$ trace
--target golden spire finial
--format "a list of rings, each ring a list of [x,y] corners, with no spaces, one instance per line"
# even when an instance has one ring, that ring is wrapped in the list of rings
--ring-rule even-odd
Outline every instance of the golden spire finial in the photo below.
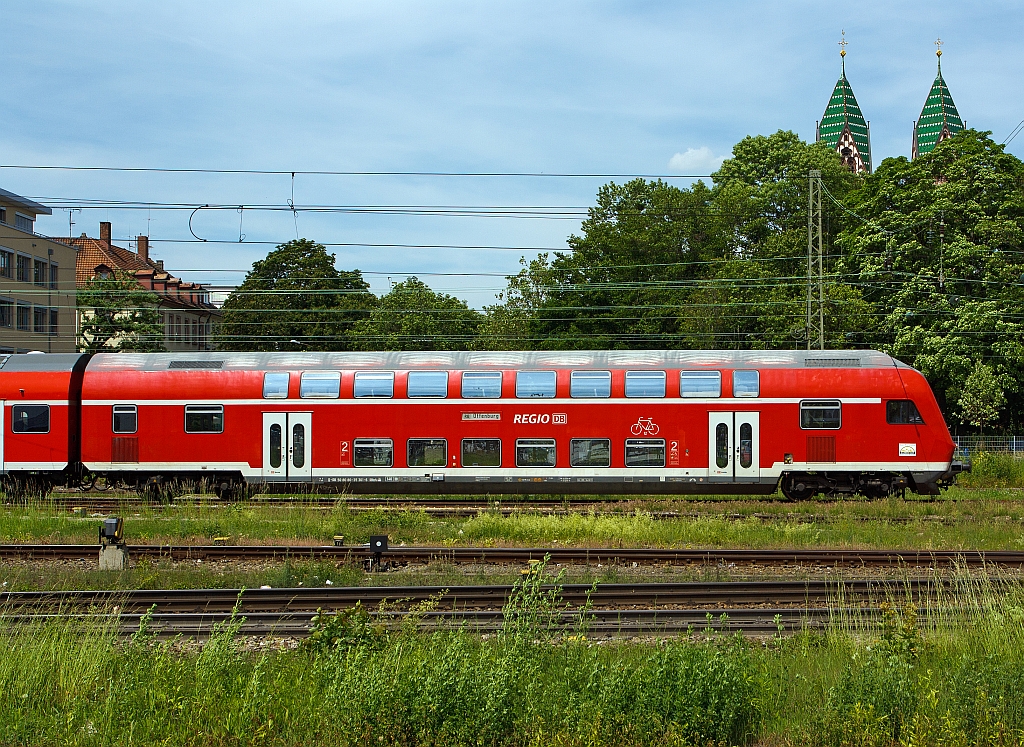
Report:
[[[842,40],[838,43],[841,48],[841,57],[845,58],[846,52],[845,48],[848,44],[845,39],[845,30],[842,30]]]
[[[940,37],[934,43],[937,48],[936,55],[941,58],[942,54],[941,48],[943,43]]]

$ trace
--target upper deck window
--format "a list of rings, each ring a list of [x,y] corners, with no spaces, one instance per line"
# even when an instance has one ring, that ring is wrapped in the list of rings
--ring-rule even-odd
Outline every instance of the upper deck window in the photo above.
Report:
[[[839,429],[841,425],[841,402],[837,400],[809,400],[800,402],[800,428],[805,429]]]
[[[886,403],[886,420],[888,424],[906,424],[923,425],[925,424],[914,402],[910,400],[891,400]]]
[[[502,375],[501,371],[473,371],[463,373],[462,380],[462,389],[461,393],[463,398],[501,398]]]
[[[448,396],[448,371],[413,371],[408,374],[407,385],[407,396],[411,398],[443,398]]]
[[[759,372],[756,370],[735,370],[733,373],[733,397],[759,397]]]
[[[685,370],[680,372],[680,396],[684,398],[712,398],[721,396],[721,371],[693,370]]]
[[[353,396],[357,398],[388,398],[393,397],[394,389],[394,372],[356,372],[354,380]]]
[[[574,398],[607,398],[611,396],[611,371],[572,371],[570,381],[570,396]]]
[[[301,374],[300,383],[300,398],[338,398],[340,394],[340,385],[341,373],[336,371],[323,371],[319,372],[305,372]]]
[[[280,398],[284,399],[288,397],[289,379],[289,373],[285,372],[269,372],[264,374],[263,395],[264,398]]]
[[[12,433],[48,433],[50,422],[49,405],[14,405],[12,409]]]
[[[516,398],[554,398],[556,393],[556,375],[554,371],[518,371],[516,378]]]
[[[666,373],[662,371],[627,371],[625,375],[625,396],[631,398],[660,398],[665,397],[666,389]]]

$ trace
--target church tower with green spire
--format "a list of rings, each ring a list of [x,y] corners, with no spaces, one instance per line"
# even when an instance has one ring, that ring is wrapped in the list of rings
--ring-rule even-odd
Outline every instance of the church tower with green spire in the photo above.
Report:
[[[871,172],[870,137],[869,125],[861,111],[845,73],[845,65],[846,45],[844,32],[843,40],[839,43],[841,47],[842,71],[822,118],[817,127],[817,141],[825,143],[836,150],[845,166],[855,173]]]
[[[941,72],[942,40],[937,40],[938,73],[927,98],[919,118],[915,123],[912,152],[912,158],[931,152],[940,142],[965,129],[964,123],[961,119]]]

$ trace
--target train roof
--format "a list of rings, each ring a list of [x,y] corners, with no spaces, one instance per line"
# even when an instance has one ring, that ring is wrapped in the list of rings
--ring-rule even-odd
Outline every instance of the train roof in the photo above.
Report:
[[[0,372],[65,372],[70,373],[82,357],[81,353],[66,354],[62,353],[52,354],[36,353],[38,354],[13,354],[0,356]]]
[[[155,353],[145,354],[121,353],[95,355],[89,363],[89,370],[118,370],[159,371],[181,369],[210,370],[241,370],[438,369],[468,370],[473,369],[590,368],[606,369],[707,367],[712,368],[881,368],[902,365],[885,353],[872,350],[838,350],[810,351],[788,350],[610,350],[581,351],[472,351],[338,352],[254,352]]]

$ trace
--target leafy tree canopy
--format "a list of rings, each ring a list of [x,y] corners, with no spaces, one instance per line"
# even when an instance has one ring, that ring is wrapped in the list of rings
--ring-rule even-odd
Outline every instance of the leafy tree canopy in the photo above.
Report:
[[[110,275],[93,277],[77,294],[76,303],[81,315],[78,344],[80,351],[92,353],[117,351],[156,352],[163,350],[163,330],[157,308],[160,301],[155,294],[143,288],[132,274],[116,272]]]
[[[393,286],[379,301],[367,317],[355,325],[354,333],[362,350],[464,350],[473,348],[482,316],[457,298],[446,294],[436,293],[416,277],[412,277]]]
[[[223,319],[218,328],[218,348],[232,350],[273,350],[294,348],[291,340],[299,341],[303,348],[317,350],[356,350],[352,329],[356,323],[367,318],[376,301],[358,270],[340,271],[335,268],[335,256],[328,253],[323,245],[307,239],[299,239],[277,246],[266,258],[255,263],[243,282],[229,297],[223,306]]]

